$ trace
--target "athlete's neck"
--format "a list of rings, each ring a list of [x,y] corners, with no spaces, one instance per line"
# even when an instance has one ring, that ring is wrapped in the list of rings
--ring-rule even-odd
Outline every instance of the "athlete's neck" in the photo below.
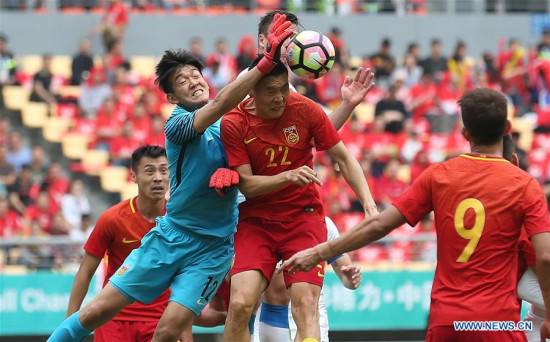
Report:
[[[248,113],[252,115],[258,116],[256,110],[255,102],[254,98],[251,98],[250,101],[245,102],[244,104],[244,108],[246,111]]]
[[[163,215],[164,211],[165,201],[164,199],[160,200],[152,200],[144,196],[137,196],[136,200],[137,208],[139,212],[146,220],[150,222],[154,222],[157,217]]]
[[[489,145],[480,145],[472,144],[471,147],[471,153],[476,154],[494,156],[502,157],[503,155],[503,144],[502,140],[497,143]]]

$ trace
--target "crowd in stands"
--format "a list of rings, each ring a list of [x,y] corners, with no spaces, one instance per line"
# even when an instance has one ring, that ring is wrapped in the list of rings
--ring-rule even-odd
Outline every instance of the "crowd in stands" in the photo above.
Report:
[[[403,55],[396,55],[390,39],[384,39],[377,51],[365,56],[349,56],[340,29],[334,28],[328,34],[335,46],[337,53],[335,66],[321,79],[313,81],[290,77],[297,91],[317,101],[329,110],[339,105],[342,81],[359,67],[375,68],[376,85],[340,132],[343,141],[361,164],[380,210],[386,208],[430,165],[469,151],[469,146],[462,136],[458,100],[465,91],[477,87],[487,87],[503,92],[509,99],[509,115],[514,124],[514,139],[522,168],[538,179],[550,200],[550,96],[548,92],[550,81],[550,31],[545,31],[540,44],[534,47],[524,47],[515,38],[500,44],[500,50],[487,52],[478,58],[469,57],[466,42],[458,41],[452,56],[443,56],[442,44],[450,44],[434,38],[428,51],[422,51],[418,43],[412,42]],[[52,55],[43,55],[41,70],[31,75],[13,62],[1,64],[0,81],[2,85],[18,84],[30,91],[30,101],[48,103],[52,109],[50,115],[68,118],[72,123],[68,131],[90,136],[90,149],[110,151],[110,164],[129,167],[131,151],[143,144],[164,145],[163,122],[172,109],[153,81],[153,69],[145,73],[130,62],[133,58],[124,55],[121,40],[114,34],[105,40],[105,53],[93,56],[88,40],[83,40],[72,62],[72,74],[69,78],[54,74],[51,69]],[[65,235],[79,241],[85,238],[93,226],[90,205],[84,194],[82,181],[55,162],[46,163],[43,149],[40,145],[29,147],[23,145],[20,133],[11,130],[9,118],[3,118],[0,127],[0,238],[7,239],[17,236]],[[205,65],[204,71],[213,95],[242,71],[256,54],[256,44],[253,36],[244,36],[237,47],[229,47],[225,38],[220,38],[213,53],[204,55],[201,38],[193,38],[188,47]],[[398,241],[380,243],[357,251],[353,257],[361,261],[389,260],[394,261],[435,260],[435,241],[431,239],[406,239],[411,236],[434,236],[433,219],[428,217],[415,229],[405,225],[390,235]],[[327,213],[343,232],[363,218],[363,210],[344,181],[339,171],[326,154],[316,153],[315,168],[324,186],[320,189]],[[16,262],[35,267],[44,248],[29,247],[16,254]],[[6,48],[7,37],[0,35],[0,58],[11,61],[17,60]],[[79,253],[72,250],[70,254],[52,254],[51,264],[76,257]],[[78,95],[64,95],[57,91],[68,85],[78,86]]]

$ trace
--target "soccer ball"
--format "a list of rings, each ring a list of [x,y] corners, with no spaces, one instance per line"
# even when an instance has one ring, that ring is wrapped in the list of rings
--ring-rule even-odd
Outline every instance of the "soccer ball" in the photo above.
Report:
[[[316,31],[307,30],[301,32],[292,39],[288,46],[286,56],[288,65],[294,74],[302,78],[309,79],[317,79],[324,75],[330,70],[334,63],[335,53],[334,47],[330,39],[321,33]]]

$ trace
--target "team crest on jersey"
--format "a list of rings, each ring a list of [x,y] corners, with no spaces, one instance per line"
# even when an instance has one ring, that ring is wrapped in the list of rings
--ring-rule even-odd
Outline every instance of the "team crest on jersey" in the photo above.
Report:
[[[129,266],[125,265],[121,267],[117,274],[118,276],[122,276],[129,268]]]
[[[294,125],[283,129],[284,134],[287,142],[290,144],[295,144],[299,141],[299,137],[296,126]]]

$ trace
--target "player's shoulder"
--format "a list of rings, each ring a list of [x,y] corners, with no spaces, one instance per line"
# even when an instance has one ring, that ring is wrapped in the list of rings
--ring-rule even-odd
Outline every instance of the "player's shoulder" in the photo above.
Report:
[[[100,217],[101,220],[108,222],[113,221],[117,221],[126,218],[132,214],[131,206],[131,202],[129,202],[134,198],[130,199],[124,200],[114,205],[105,211]]]
[[[236,107],[227,113],[222,117],[222,123],[225,124],[230,123],[239,124],[237,125],[243,124],[246,120],[246,113],[243,109],[243,105],[245,104],[246,100],[240,104]]]

